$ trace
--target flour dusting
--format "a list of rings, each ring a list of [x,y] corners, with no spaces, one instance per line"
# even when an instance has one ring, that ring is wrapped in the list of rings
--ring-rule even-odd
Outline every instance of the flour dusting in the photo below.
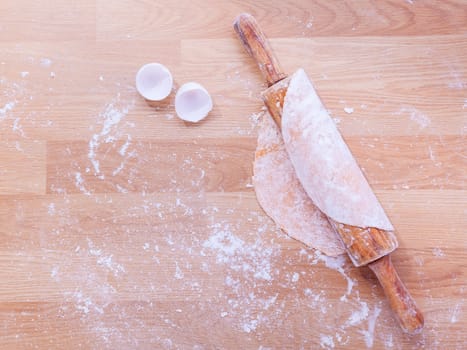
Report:
[[[347,114],[352,114],[354,112],[354,108],[350,107],[345,107],[344,110]]]
[[[126,273],[124,266],[118,263],[114,259],[113,254],[106,254],[101,248],[97,248],[93,241],[87,238],[87,242],[90,256],[93,256],[97,258],[96,261],[97,266],[101,266],[105,268],[110,272],[116,277],[119,277],[121,274]]]
[[[50,216],[54,216],[56,212],[56,210],[55,203],[50,203],[48,206],[48,215]]]
[[[184,278],[184,274],[180,268],[178,264],[178,262],[176,262],[176,270],[174,276],[175,279],[182,279]]]
[[[52,269],[51,274],[51,278],[55,279],[56,281],[60,267],[58,266],[54,266]]]
[[[430,126],[431,122],[430,118],[417,109],[413,107],[401,107],[398,112],[394,113],[396,115],[401,115],[408,114],[410,118],[410,120],[414,122],[422,129],[426,128],[426,127]]]
[[[252,275],[255,279],[271,281],[271,260],[277,252],[271,247],[264,247],[261,240],[257,240],[253,243],[248,243],[243,240],[234,234],[229,223],[216,223],[211,225],[212,235],[203,243],[203,247],[216,253],[216,259],[218,264],[227,264],[233,271],[240,271],[246,274]]]
[[[442,250],[441,248],[437,247],[436,247],[432,249],[433,255],[437,257],[444,257],[445,255],[445,254]]]
[[[335,346],[334,341],[332,336],[328,335],[321,334],[320,337],[320,344],[321,348],[327,349],[334,348]]]
[[[127,141],[121,147],[119,151],[119,153],[123,158],[127,152],[129,146],[130,146],[132,139],[130,135],[127,135]]]
[[[302,16],[286,15],[285,18],[289,20],[289,22],[296,24],[297,24],[300,31],[301,36],[305,36],[309,33],[310,33],[313,27],[313,22],[314,18],[310,16],[310,17],[303,19]]]
[[[81,173],[80,172],[76,172],[75,175],[75,184],[78,189],[83,193],[86,195],[91,195],[91,192],[86,188],[84,184],[84,180]]]
[[[464,301],[462,300],[461,302],[457,303],[452,311],[450,321],[450,323],[457,323],[459,320],[459,318],[461,311],[462,306]]]
[[[102,112],[98,116],[99,123],[102,126],[100,132],[94,134],[89,142],[89,146],[88,157],[93,167],[95,175],[97,175],[100,179],[104,179],[105,175],[101,171],[100,166],[100,162],[97,156],[97,153],[101,144],[114,142],[117,138],[114,134],[119,124],[122,120],[129,112],[133,107],[135,103],[135,100],[126,101],[122,99],[119,93],[116,98],[107,104]],[[121,153],[125,154],[129,144],[121,149],[120,148]],[[127,142],[131,141],[131,137],[128,137]]]
[[[125,271],[124,267],[120,264],[116,263],[113,259],[113,255],[111,253],[110,255],[104,256],[100,256],[97,260],[97,264],[105,267],[110,271],[118,278],[119,274],[126,272]]]
[[[75,292],[71,294],[71,298],[74,300],[76,310],[77,310],[81,312],[85,315],[89,314],[91,312],[95,312],[101,315],[104,314],[104,309],[91,299],[91,297],[84,295],[82,291],[75,291]]]
[[[347,262],[347,257],[344,255],[340,255],[336,257],[332,257],[324,255],[317,251],[316,254],[318,260],[324,262],[326,267],[333,269],[340,273],[344,277],[347,282],[347,290],[345,294],[341,296],[340,300],[343,301],[347,300],[347,296],[351,294],[353,288],[357,283],[356,281],[349,277],[344,268]]]
[[[359,301],[360,305],[361,305],[361,309],[356,309],[358,310],[353,311],[350,317],[347,322],[350,325],[356,325],[360,323],[368,317],[369,313],[369,308],[367,303],[363,301]]]
[[[293,283],[295,283],[299,281],[300,275],[296,272],[294,272],[292,276],[292,279],[291,279]]]
[[[360,331],[364,336],[365,343],[368,349],[373,347],[374,339],[374,335],[375,331],[376,321],[381,312],[381,308],[379,306],[375,306],[375,307],[372,313],[368,319],[368,329],[366,330]]]
[[[461,90],[465,88],[467,88],[467,81],[465,81],[463,80],[461,75],[459,72],[452,70],[450,72],[450,80],[448,83],[448,87],[451,89],[457,90]]]
[[[9,111],[13,110],[14,106],[15,108],[16,102],[14,101],[12,101],[7,103],[1,108],[0,109],[0,118],[5,118],[5,117]]]
[[[45,57],[40,59],[40,65],[44,67],[50,67],[52,64],[52,60],[48,58]]]

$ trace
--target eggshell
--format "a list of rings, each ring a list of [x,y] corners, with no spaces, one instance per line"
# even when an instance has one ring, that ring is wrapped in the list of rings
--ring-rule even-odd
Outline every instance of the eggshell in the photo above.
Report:
[[[160,101],[167,97],[171,92],[173,84],[173,79],[169,70],[163,65],[159,63],[150,63],[141,67],[137,73],[136,78],[136,87],[138,92],[146,99],[152,101]]]
[[[185,121],[192,122],[197,122],[205,118],[212,109],[213,105],[211,97],[206,89],[200,84],[193,82],[188,82],[181,86],[177,92],[175,99],[175,109],[178,117]]]

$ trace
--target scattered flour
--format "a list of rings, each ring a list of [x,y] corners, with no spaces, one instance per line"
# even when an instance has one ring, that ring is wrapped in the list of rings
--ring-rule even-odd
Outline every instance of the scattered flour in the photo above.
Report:
[[[376,321],[378,317],[381,312],[381,308],[379,306],[375,306],[375,307],[371,315],[369,316],[368,321],[368,329],[363,331],[359,332],[364,335],[365,345],[366,343],[367,348],[371,348],[373,347],[374,339],[374,335],[375,331]]]
[[[347,324],[351,325],[355,325],[359,324],[364,320],[368,318],[369,312],[368,304],[367,303],[363,301],[359,301],[360,305],[361,305],[361,309],[356,309],[358,310],[353,311],[350,317],[347,322]]]
[[[24,138],[25,134],[20,123],[21,118],[15,118],[13,123],[12,130],[13,132],[17,133],[22,136],[23,136]]]
[[[450,323],[456,323],[459,321],[459,317],[461,312],[462,305],[464,301],[462,299],[462,301],[456,304],[451,314]]]
[[[259,111],[261,112],[250,114],[249,119],[250,124],[248,129],[237,127],[235,128],[238,134],[242,136],[250,135],[254,133],[261,119],[264,114],[264,111]]]
[[[430,160],[435,161],[435,156],[433,150],[431,146],[428,147]]]
[[[94,134],[89,142],[89,146],[88,157],[94,169],[95,174],[101,179],[105,178],[104,174],[101,173],[100,162],[97,157],[97,153],[101,143],[107,143],[114,142],[116,138],[115,131],[121,121],[129,112],[133,107],[135,103],[134,99],[127,101],[123,101],[119,93],[118,96],[104,107],[104,109],[99,116],[99,122],[102,126],[100,132]],[[129,143],[126,147],[120,150],[122,153],[126,153]],[[128,136],[128,143],[132,138]]]
[[[389,334],[385,340],[384,345],[385,343],[385,348],[388,349],[392,348],[394,347],[394,343],[393,336],[392,334]]]
[[[56,211],[55,205],[54,203],[50,203],[48,206],[48,215],[52,216],[55,215]]]
[[[130,146],[131,142],[132,139],[130,135],[127,135],[127,141],[121,147],[119,151],[119,154],[123,157],[124,157],[127,151],[129,146]]]
[[[267,287],[271,281],[279,276],[279,271],[275,265],[275,258],[279,256],[280,246],[269,241],[263,241],[260,236],[269,229],[279,234],[279,230],[275,228],[273,223],[267,218],[259,215],[255,212],[250,212],[244,221],[252,223],[258,222],[258,231],[252,233],[246,232],[238,227],[238,223],[224,220],[209,225],[210,236],[201,243],[201,255],[207,258],[212,257],[216,263],[226,270],[224,284],[227,291],[229,291],[221,304],[222,308],[219,312],[235,321],[238,330],[247,333],[257,332],[264,327],[271,328],[275,327],[278,315],[282,313],[284,309],[283,303],[279,304],[277,300],[279,293],[269,294]],[[214,207],[208,211],[216,213],[221,210]],[[212,268],[206,267],[207,273]],[[241,230],[241,236],[236,233]]]
[[[113,254],[105,254],[102,248],[96,248],[95,244],[87,237],[87,241],[89,250],[89,255],[97,258],[96,263],[99,267],[100,266],[104,267],[116,277],[119,277],[120,274],[126,273],[125,268],[120,264],[114,261]]]
[[[57,277],[60,267],[58,266],[54,266],[52,269],[51,274],[51,276],[53,279],[57,279]]]
[[[444,257],[445,255],[445,254],[442,250],[441,248],[437,247],[432,249],[433,255],[437,257]]]
[[[343,336],[348,332],[349,328],[355,329],[357,327],[356,331],[363,335],[366,346],[369,348],[373,347],[374,337],[374,332],[377,319],[382,310],[378,304],[371,303],[370,305],[368,300],[364,301],[360,299],[359,291],[352,293],[353,287],[357,285],[357,281],[351,278],[346,272],[345,265],[349,263],[344,255],[333,258],[322,254],[318,250],[310,254],[305,250],[300,251],[301,256],[307,257],[309,265],[314,265],[320,262],[324,262],[325,266],[338,272],[347,280],[347,292],[340,298],[340,302],[346,305],[345,309],[350,309],[351,313],[347,316],[347,320],[337,327],[335,337],[328,336],[327,340],[332,339],[335,345],[344,346],[350,339]],[[305,288],[303,294],[309,298],[310,305],[313,310],[319,310],[323,314],[328,314],[328,308],[323,308],[323,305],[328,304],[329,301],[323,291],[317,292],[310,288]],[[366,320],[368,322],[366,330],[360,329]],[[330,344],[324,343],[320,346],[330,348]],[[329,305],[336,313],[338,310]],[[354,268],[350,264],[349,268]]]
[[[84,180],[81,173],[80,172],[76,172],[75,175],[75,184],[78,189],[83,193],[87,195],[91,195],[91,193],[84,185]]]
[[[93,302],[93,301],[90,297],[86,296],[80,291],[77,291],[71,294],[73,301],[74,299],[75,308],[79,311],[80,311],[86,315],[90,313],[91,311],[95,311],[100,314],[104,314],[104,310]]]
[[[235,235],[229,223],[225,222],[221,223],[216,223],[211,225],[212,235],[203,243],[203,247],[216,253],[216,259],[218,264],[227,264],[233,271],[240,271],[247,275],[251,275],[256,279],[269,281],[272,279],[271,274],[271,259],[277,254],[277,250],[272,247],[264,247],[261,240],[257,239],[254,243],[248,243]]]
[[[0,118],[4,118],[7,114],[10,111],[15,107],[16,103],[15,101],[12,101],[7,103],[1,108],[0,109]]]
[[[345,107],[344,110],[347,114],[352,114],[354,112],[354,108],[350,107]]]
[[[97,260],[97,264],[105,267],[110,271],[117,277],[118,277],[120,273],[125,273],[125,270],[123,266],[113,261],[113,255],[109,255],[105,256],[100,256]]]
[[[464,81],[461,76],[461,74],[453,70],[450,71],[450,76],[451,80],[448,83],[448,88],[457,90],[461,90],[465,88],[467,88],[467,81]]]
[[[249,117],[250,123],[253,129],[257,127],[261,119],[264,115],[264,111],[261,111],[257,113],[252,113]],[[467,105],[467,100],[466,103]]]
[[[345,294],[340,297],[341,301],[347,300],[347,296],[351,294],[353,287],[358,283],[348,276],[344,268],[348,258],[344,255],[340,255],[336,257],[332,257],[324,255],[317,251],[316,254],[318,260],[324,262],[326,267],[333,269],[340,273],[347,281],[347,290]]]
[[[178,264],[178,262],[176,262],[176,268],[174,276],[175,279],[182,279],[184,278],[184,274],[180,268]]]
[[[334,348],[335,346],[334,341],[332,336],[328,335],[321,334],[320,337],[320,347],[326,349]]]
[[[298,24],[300,29],[302,29],[301,31],[301,35],[304,36],[312,30],[313,24],[313,17],[309,17],[306,19],[302,19],[301,16],[299,17],[292,15],[286,15],[285,18],[294,23]]]
[[[431,120],[424,114],[417,109],[413,107],[401,107],[398,112],[394,113],[396,115],[409,114],[411,120],[417,124],[422,129],[423,129],[427,127],[431,124]]]
[[[295,272],[292,277],[292,282],[295,283],[299,281],[300,275],[296,272]]]
[[[50,67],[52,64],[52,60],[48,58],[41,58],[40,61],[40,65],[43,67]]]

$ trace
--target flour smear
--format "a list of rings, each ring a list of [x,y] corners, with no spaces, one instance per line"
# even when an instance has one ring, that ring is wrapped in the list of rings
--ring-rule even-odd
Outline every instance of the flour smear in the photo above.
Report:
[[[98,115],[98,124],[101,125],[101,130],[93,135],[89,143],[88,157],[92,164],[94,172],[99,178],[104,179],[105,175],[101,172],[100,163],[97,153],[102,143],[109,143],[114,142],[117,138],[117,131],[120,123],[133,107],[135,103],[135,99],[127,100],[123,99],[119,93],[116,98],[115,98],[105,106],[103,111]],[[128,146],[123,145],[119,152],[124,156],[128,147]],[[129,141],[131,136],[127,135]]]
[[[420,129],[424,129],[430,126],[431,124],[431,119],[421,111],[414,107],[408,106],[403,106],[405,107],[401,107],[398,111],[393,114],[396,115],[408,115],[411,121],[418,125]]]

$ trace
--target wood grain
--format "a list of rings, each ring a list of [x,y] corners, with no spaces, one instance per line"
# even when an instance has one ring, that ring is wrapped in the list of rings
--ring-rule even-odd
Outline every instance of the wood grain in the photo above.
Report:
[[[250,13],[241,13],[235,20],[233,25],[241,43],[257,65],[263,76],[268,86],[273,85],[286,78],[286,75],[283,71],[275,54],[272,50],[269,42],[259,26],[255,18]]]
[[[272,37],[337,36],[406,36],[465,33],[467,11],[462,0],[420,2],[414,1],[402,2],[395,0],[388,0],[375,3],[369,0],[361,1],[349,0],[332,2],[321,0],[310,3],[289,0],[278,3],[266,1],[257,1],[254,5],[243,1],[232,1],[220,7],[212,6],[201,0],[189,1],[185,0],[176,4],[172,3],[129,0],[110,5],[104,0],[99,0],[97,8],[98,19],[97,24],[98,40],[110,40],[134,38],[148,40],[170,36],[175,39],[214,37],[219,38],[231,36],[231,24],[238,13],[249,12],[261,23],[265,23],[263,30]],[[139,22],[135,25],[131,18],[138,18]],[[115,22],[115,18],[122,19]]]
[[[79,2],[6,0],[0,3],[0,261],[0,348],[5,349],[208,349],[325,348],[464,349],[466,342],[466,214],[467,48],[466,44],[467,16],[464,1],[293,1],[219,2],[197,0],[180,2],[136,0],[107,1],[85,0]],[[425,315],[425,332],[410,338],[401,333],[370,270],[353,268],[349,260],[327,259],[281,233],[258,206],[251,183],[257,119],[262,103],[263,79],[237,40],[231,24],[240,12],[252,12],[270,36],[271,43],[287,74],[304,66],[396,228],[400,246],[391,259]],[[175,77],[175,88],[188,81],[199,81],[213,94],[214,110],[201,124],[187,125],[175,117],[173,92],[166,102],[150,106],[134,90],[134,75],[141,65],[155,60],[167,65]],[[111,125],[112,114],[119,122]]]

